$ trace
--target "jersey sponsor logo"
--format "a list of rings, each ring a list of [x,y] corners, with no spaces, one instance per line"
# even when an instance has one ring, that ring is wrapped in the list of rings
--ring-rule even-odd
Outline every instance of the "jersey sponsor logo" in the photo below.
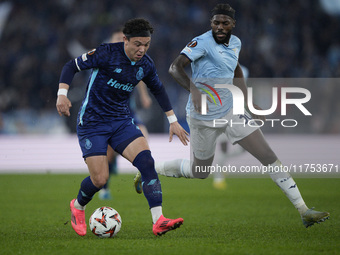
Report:
[[[193,48],[197,46],[197,44],[198,44],[196,40],[194,40],[192,41],[187,44],[187,47]]]
[[[141,67],[139,67],[139,69],[136,75],[136,79],[139,80],[141,80],[144,76],[143,68]]]
[[[107,83],[108,85],[117,89],[123,90],[128,92],[132,92],[134,88],[133,84],[128,83],[126,84],[122,84],[117,82],[117,80],[113,80],[112,77]]]

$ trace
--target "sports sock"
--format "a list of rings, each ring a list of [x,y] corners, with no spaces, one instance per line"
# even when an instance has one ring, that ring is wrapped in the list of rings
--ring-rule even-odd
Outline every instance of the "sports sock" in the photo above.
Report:
[[[149,204],[150,209],[151,208],[162,205],[162,195],[161,184],[158,178],[157,172],[155,170],[154,163],[154,159],[153,159],[149,150],[144,150],[137,155],[132,164],[140,171],[142,178],[142,182],[143,192]]]
[[[216,167],[223,167],[225,164],[226,163],[228,150],[227,149],[227,145],[225,141],[221,142],[220,141],[217,147],[221,147],[215,151],[214,162],[217,170],[218,168]],[[212,174],[214,182],[223,182],[225,178],[225,176],[223,172],[221,171],[214,171]],[[219,139],[221,139],[220,137]]]
[[[104,186],[101,188],[104,190],[108,189],[109,179],[108,180]]]
[[[118,174],[117,161],[117,157],[112,158],[114,159],[109,163],[109,170],[110,176],[111,174],[116,175]]]
[[[150,209],[152,216],[153,224],[155,224],[162,214],[162,206],[158,206],[154,207]]]
[[[94,194],[100,190],[100,189],[95,186],[94,185],[91,180],[90,176],[88,176],[82,181],[81,185],[77,198],[78,203],[82,206],[84,206],[93,198]]]
[[[111,170],[113,166],[112,163],[110,163],[108,164],[109,172],[109,177],[107,181],[103,187],[100,189],[104,190],[109,189],[109,185],[110,179],[112,172],[112,170]]]
[[[85,210],[85,207],[87,206],[84,206],[80,205],[77,199],[76,199],[74,203],[74,207],[79,210]]]
[[[226,159],[226,154],[223,154],[221,151],[220,153],[216,153],[215,155],[216,171],[215,171],[212,173],[214,181],[215,182],[221,182],[225,179],[225,175],[222,171],[218,171],[218,167],[222,167],[221,168],[225,165]]]
[[[108,164],[109,173],[109,177],[106,183],[102,188],[104,190],[110,189],[109,188],[109,184],[111,175],[116,175],[117,173],[117,164],[116,157],[114,157],[111,163]]]
[[[190,160],[186,159],[177,159],[175,160],[163,162],[156,162],[155,165],[156,172],[161,175],[178,178],[181,177],[190,178],[194,178],[194,177],[191,170],[191,164]]]
[[[308,210],[308,208],[305,203],[295,182],[289,173],[285,172],[282,171],[282,166],[281,162],[278,160],[269,166],[274,168],[269,172],[270,176],[274,182],[278,185],[288,198],[299,212],[301,214],[302,214]]]

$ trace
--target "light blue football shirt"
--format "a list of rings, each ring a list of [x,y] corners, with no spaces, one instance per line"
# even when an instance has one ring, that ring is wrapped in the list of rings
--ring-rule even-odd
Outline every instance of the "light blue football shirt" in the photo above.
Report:
[[[223,88],[215,88],[215,84],[233,84],[234,72],[238,62],[239,54],[241,47],[241,40],[232,34],[228,45],[216,43],[211,30],[193,39],[181,52],[191,60],[192,80],[197,88],[201,89],[201,92],[207,94],[206,91],[210,92],[216,102],[211,103],[207,99],[208,107],[208,113],[203,115],[195,111],[191,99],[191,95],[190,93],[186,109],[188,115],[193,118],[203,120],[210,120],[217,119],[225,115],[232,107],[233,100],[231,92],[227,89]],[[203,85],[204,84],[208,85],[214,88],[221,99],[221,103],[219,100],[217,95],[207,86]],[[207,97],[211,97],[208,94]]]

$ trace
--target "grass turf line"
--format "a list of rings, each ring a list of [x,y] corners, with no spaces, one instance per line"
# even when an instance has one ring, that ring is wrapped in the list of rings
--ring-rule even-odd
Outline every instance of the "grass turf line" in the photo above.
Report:
[[[114,175],[110,184],[113,200],[101,201],[96,194],[86,210],[87,225],[91,214],[96,208],[106,205],[115,208],[121,215],[123,223],[121,230],[114,239],[99,239],[89,231],[85,237],[78,236],[71,227],[69,205],[70,200],[77,195],[80,183],[86,175],[60,175],[50,174],[10,175],[2,174],[0,178],[0,215],[1,219],[0,238],[0,254],[94,254],[107,252],[117,254],[340,254],[340,226],[339,222],[340,216],[340,179],[296,179],[299,188],[308,206],[316,206],[316,210],[328,210],[331,214],[331,219],[321,224],[305,229],[297,212],[279,188],[268,178],[233,178],[227,179],[228,186],[226,191],[212,189],[212,179],[202,180],[191,180],[160,177],[163,191],[163,211],[165,216],[171,218],[184,217],[184,226],[161,237],[155,237],[152,233],[151,217],[145,197],[134,192],[132,175]]]

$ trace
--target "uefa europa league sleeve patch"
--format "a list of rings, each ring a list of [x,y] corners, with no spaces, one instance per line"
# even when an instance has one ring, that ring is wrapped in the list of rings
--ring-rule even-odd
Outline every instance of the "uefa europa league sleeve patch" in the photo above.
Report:
[[[196,40],[194,40],[192,41],[187,44],[187,47],[193,48],[197,46],[197,44],[198,44]]]

